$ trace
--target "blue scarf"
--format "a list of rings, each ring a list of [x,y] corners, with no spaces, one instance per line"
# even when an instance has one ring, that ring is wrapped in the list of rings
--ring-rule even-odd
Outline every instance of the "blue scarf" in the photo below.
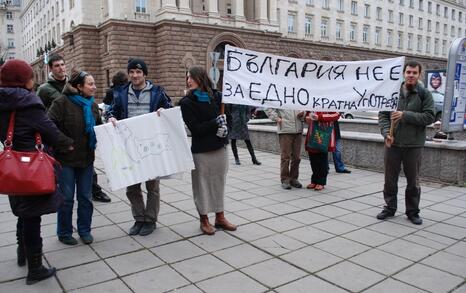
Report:
[[[95,119],[92,112],[92,106],[94,102],[94,96],[87,99],[79,95],[73,95],[68,97],[73,103],[83,108],[83,112],[85,125],[85,131],[89,136],[89,146],[93,151],[96,147],[96,136],[94,130],[95,123]]]
[[[207,92],[202,92],[201,90],[197,89],[192,93],[197,97],[198,102],[208,102],[210,105],[210,102],[211,98],[209,96]]]

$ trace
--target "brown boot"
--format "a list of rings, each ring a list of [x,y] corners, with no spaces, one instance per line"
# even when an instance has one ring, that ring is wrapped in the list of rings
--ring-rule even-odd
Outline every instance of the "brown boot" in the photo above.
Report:
[[[209,219],[207,215],[200,215],[200,228],[204,234],[209,235],[214,235],[215,233],[215,228],[210,224]]]
[[[234,231],[238,228],[236,227],[238,226],[234,225],[227,220],[224,215],[224,212],[218,212],[220,213],[216,213],[215,226],[217,228],[221,228],[228,231]]]

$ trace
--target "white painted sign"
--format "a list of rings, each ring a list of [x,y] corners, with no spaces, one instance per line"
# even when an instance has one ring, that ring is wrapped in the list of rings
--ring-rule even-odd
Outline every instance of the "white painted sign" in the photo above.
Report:
[[[404,61],[404,57],[379,60],[361,61],[324,61],[290,58],[252,51],[226,45],[224,63],[223,94],[223,102],[228,103],[249,105],[259,107],[282,108],[287,109],[350,112],[372,110],[395,110],[398,104]]]
[[[97,138],[97,149],[103,162],[110,187],[113,191],[130,185],[191,170],[194,168],[193,160],[182,118],[180,107],[161,111],[160,118],[155,112],[118,121],[116,128],[110,123],[94,127]]]

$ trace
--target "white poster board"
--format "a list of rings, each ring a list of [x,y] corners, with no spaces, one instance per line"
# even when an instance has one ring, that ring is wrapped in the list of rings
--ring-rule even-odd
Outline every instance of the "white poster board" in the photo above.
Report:
[[[194,167],[193,160],[182,118],[180,107],[161,111],[160,118],[155,112],[118,121],[116,127],[109,123],[94,127],[97,138],[97,149],[102,159],[111,190],[115,190],[152,179],[192,170]]]
[[[404,61],[404,57],[379,60],[361,61],[323,61],[292,58],[257,52],[227,45],[225,49],[223,86],[223,102],[228,103],[249,105],[257,107],[282,108],[286,109],[349,112],[372,110],[395,110],[398,104]]]

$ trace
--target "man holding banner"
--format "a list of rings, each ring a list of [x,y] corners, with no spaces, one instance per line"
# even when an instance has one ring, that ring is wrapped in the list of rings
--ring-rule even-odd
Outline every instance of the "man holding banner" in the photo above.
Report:
[[[154,84],[146,79],[148,72],[146,63],[141,59],[130,59],[127,66],[130,83],[126,86],[115,89],[113,93],[114,98],[112,103],[108,112],[109,121],[116,126],[116,121],[141,115],[156,111],[161,108],[171,108],[171,100],[166,94],[163,88]],[[129,229],[129,235],[139,235],[143,236],[151,234],[155,229],[160,206],[160,195],[159,180],[155,179],[146,181],[147,197],[146,206],[144,203],[141,188],[141,183],[135,184],[127,187],[126,194],[131,204],[132,213],[136,223]]]
[[[434,103],[431,93],[418,82],[422,69],[420,62],[410,61],[405,64],[403,71],[405,82],[401,85],[399,102],[396,111],[391,112],[383,111],[379,112],[379,124],[381,132],[385,139],[385,181],[383,194],[386,205],[382,211],[377,215],[377,219],[382,220],[393,217],[397,208],[398,179],[402,164],[407,183],[405,194],[406,215],[413,224],[422,225],[422,220],[419,215],[420,188],[419,181],[419,174],[422,152],[426,137],[426,126],[434,122]]]

